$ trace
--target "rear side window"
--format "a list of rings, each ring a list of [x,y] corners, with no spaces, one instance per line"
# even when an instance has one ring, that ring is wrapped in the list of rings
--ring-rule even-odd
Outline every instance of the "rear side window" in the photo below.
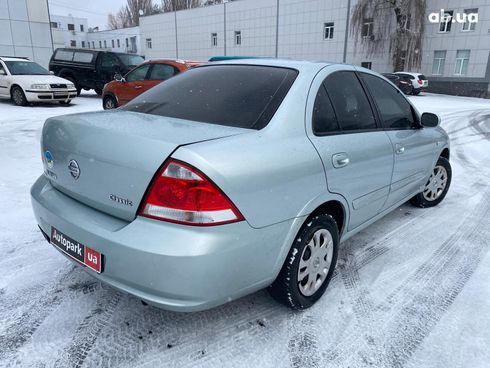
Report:
[[[72,61],[73,59],[73,51],[59,50],[56,53],[55,58],[56,60],[65,61]]]
[[[418,76],[420,80],[427,80],[426,76],[421,74]]]
[[[179,72],[176,68],[170,65],[164,64],[153,64],[152,69],[150,73],[149,79],[152,80],[165,80],[170,78]]]
[[[325,86],[322,84],[320,87],[316,97],[313,109],[312,121],[313,125],[313,132],[317,135],[322,135],[337,131],[339,130],[339,126],[330,100],[327,94]]]
[[[87,52],[75,52],[74,54],[73,61],[78,62],[87,63],[91,63],[93,59],[93,53]]]
[[[227,126],[254,129],[261,129],[267,125],[289,90],[298,73],[296,70],[286,68],[249,65],[211,65],[192,69],[156,86],[133,100],[122,109],[126,110]]]
[[[327,77],[324,83],[333,105],[340,127],[342,131],[350,131],[376,129],[376,122],[370,105],[366,95],[357,77],[354,72],[345,71],[336,72]]]
[[[401,93],[388,83],[380,78],[366,73],[361,73],[362,77],[368,88],[378,108],[385,127],[392,129],[408,129],[412,127],[414,122],[413,112],[410,105],[401,94]]]

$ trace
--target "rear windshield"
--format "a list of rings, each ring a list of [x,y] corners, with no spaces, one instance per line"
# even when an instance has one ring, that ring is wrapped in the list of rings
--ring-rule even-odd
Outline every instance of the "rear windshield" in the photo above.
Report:
[[[249,65],[216,65],[195,68],[170,79],[160,84],[136,98],[123,108],[125,110],[227,126],[254,129],[261,129],[267,125],[289,90],[298,73],[296,70],[286,68]]]

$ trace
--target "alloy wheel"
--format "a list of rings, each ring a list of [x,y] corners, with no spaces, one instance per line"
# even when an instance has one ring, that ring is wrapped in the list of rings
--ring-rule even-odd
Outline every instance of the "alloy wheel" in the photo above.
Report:
[[[434,169],[424,189],[423,193],[423,197],[428,201],[433,201],[438,199],[442,194],[447,184],[448,175],[446,170],[442,165],[437,165]]]

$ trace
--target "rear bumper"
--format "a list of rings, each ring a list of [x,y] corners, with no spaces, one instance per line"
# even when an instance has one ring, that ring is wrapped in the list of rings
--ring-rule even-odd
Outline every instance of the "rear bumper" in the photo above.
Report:
[[[46,234],[50,234],[53,226],[72,238],[102,253],[105,258],[103,273],[98,274],[86,267],[87,272],[100,280],[156,306],[175,311],[195,311],[211,308],[268,286],[276,278],[278,259],[294,220],[287,221],[260,229],[254,229],[244,221],[232,224],[212,227],[195,227],[175,224],[139,217],[128,223],[83,205],[53,188],[45,177],[41,176],[31,188],[32,205],[38,224]]]
[[[73,90],[49,91],[44,91],[42,90],[38,91],[34,90],[26,90],[25,93],[26,99],[30,102],[56,101],[65,101],[73,99],[77,96],[77,92],[74,88]]]

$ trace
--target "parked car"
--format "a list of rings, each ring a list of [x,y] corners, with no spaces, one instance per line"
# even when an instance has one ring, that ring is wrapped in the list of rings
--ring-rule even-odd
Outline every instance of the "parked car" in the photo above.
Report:
[[[102,93],[103,109],[113,109],[122,106],[144,92],[158,84],[176,75],[200,64],[200,62],[179,60],[153,60],[145,62],[131,71],[123,77],[119,74],[116,75],[114,80],[105,85]]]
[[[68,80],[52,75],[44,68],[38,64],[25,58],[13,57],[0,57],[0,97],[9,98],[18,106],[24,106],[31,102],[40,102],[57,101],[61,104],[69,104],[72,99],[76,97],[76,90],[74,85]]]
[[[87,270],[93,276],[150,304],[177,311],[192,311],[210,308],[266,287],[276,299],[293,308],[302,309],[310,306],[322,296],[332,276],[336,264],[339,244],[409,200],[418,207],[433,207],[443,200],[451,183],[448,136],[439,125],[439,116],[429,113],[420,115],[408,99],[376,72],[347,65],[285,60],[245,59],[206,64],[182,73],[151,89],[117,110],[77,114],[50,118],[44,124],[41,141],[45,172],[31,188],[33,209],[40,228],[48,241]]]
[[[129,54],[97,50],[66,48],[59,48],[52,55],[49,65],[49,69],[56,75],[69,80],[76,86],[77,92],[79,95],[82,89],[88,90],[94,89],[99,96],[102,92],[104,85],[114,79],[115,74],[125,74],[144,61],[143,57],[133,54]]]
[[[396,86],[405,94],[407,95],[411,94],[412,90],[412,84],[410,80],[408,78],[391,73],[382,73],[383,76],[389,80]]]
[[[406,80],[411,82],[412,91],[411,92],[412,95],[417,95],[423,90],[428,88],[429,84],[429,83],[425,75],[419,73],[405,72],[396,72],[395,74],[400,76],[401,77],[406,78]]]

